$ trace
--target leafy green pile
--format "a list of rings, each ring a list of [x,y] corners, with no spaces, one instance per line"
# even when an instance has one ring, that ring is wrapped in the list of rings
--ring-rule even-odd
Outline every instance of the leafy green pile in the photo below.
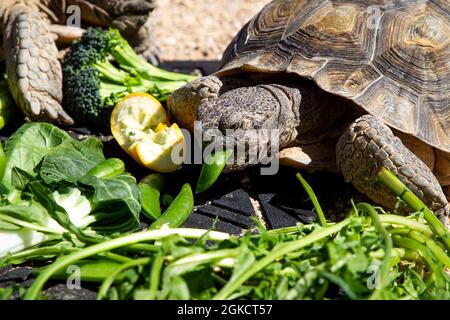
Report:
[[[241,237],[234,237],[221,232],[184,228],[151,230],[125,235],[83,248],[60,243],[11,255],[5,263],[18,263],[25,256],[60,256],[55,262],[39,271],[33,285],[21,296],[26,299],[41,298],[41,290],[50,278],[67,279],[66,267],[76,265],[80,267],[81,280],[99,283],[98,299],[450,299],[450,276],[445,272],[445,268],[450,268],[450,260],[444,240],[429,228],[422,212],[406,217],[388,214],[366,203],[360,203],[355,205],[346,219],[338,223],[330,223],[320,218],[321,222],[268,231],[261,225],[257,234],[248,233]]]
[[[105,159],[99,141],[93,138],[78,142],[51,124],[35,123],[24,125],[7,142],[1,168],[4,172],[0,189],[0,266],[54,259],[52,263],[34,271],[37,276],[30,288],[10,288],[0,290],[0,298],[9,298],[15,291],[23,299],[43,299],[42,290],[49,279],[67,279],[68,266],[79,266],[81,280],[98,284],[98,299],[450,299],[450,275],[446,272],[450,267],[450,233],[424,204],[392,174],[383,169],[378,177],[417,213],[408,217],[386,214],[383,210],[366,203],[355,204],[345,220],[337,223],[328,223],[313,191],[301,175],[296,175],[313,202],[319,220],[315,223],[268,231],[260,224],[259,232],[237,237],[211,230],[178,228],[191,211],[193,204],[191,187],[186,183],[164,213],[159,212],[159,177],[152,175],[137,185],[134,178],[125,173],[120,159]],[[145,231],[132,233],[139,223],[141,203],[145,204],[143,210],[156,221]]]
[[[37,299],[48,278],[66,278],[65,267],[76,264],[81,268],[81,281],[94,281],[99,283],[98,299],[369,299],[450,299],[450,276],[444,272],[444,266],[449,267],[449,259],[419,214],[408,218],[386,214],[366,216],[363,212],[376,210],[368,204],[358,204],[346,220],[323,227],[318,224],[300,225],[283,229],[267,231],[261,226],[259,234],[248,234],[242,237],[234,237],[218,232],[193,229],[170,229],[139,232],[80,249],[61,257],[42,271],[23,298]],[[386,230],[394,244],[393,249],[388,249],[386,239],[380,230]],[[436,248],[426,247],[423,241],[435,244]],[[114,256],[104,257],[105,252]]]
[[[64,131],[48,123],[30,123],[24,125],[9,138],[5,145],[5,156],[2,160],[3,170],[0,191],[0,258],[9,252],[16,252],[44,241],[60,241],[64,239],[71,241],[82,239],[92,243],[101,235],[131,231],[138,227],[140,210],[140,193],[134,177],[123,173],[109,179],[103,179],[87,173],[105,160],[101,142],[92,138],[80,142],[72,138]]]

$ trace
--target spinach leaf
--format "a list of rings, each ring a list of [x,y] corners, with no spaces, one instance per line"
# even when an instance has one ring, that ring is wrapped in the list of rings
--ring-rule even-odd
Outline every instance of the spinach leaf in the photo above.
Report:
[[[77,185],[81,189],[91,190],[93,193],[91,200],[95,209],[97,222],[93,227],[98,230],[100,224],[102,230],[107,230],[111,225],[117,227],[117,221],[126,221],[123,230],[131,230],[136,228],[139,224],[139,215],[141,210],[140,199],[140,192],[134,177],[126,175],[122,175],[115,178],[109,179],[102,179],[92,176],[84,176],[78,179]]]
[[[105,159],[102,150],[102,143],[98,140],[94,138],[90,138],[81,142],[68,140],[51,150],[43,159],[38,169],[40,178],[47,184],[58,183],[62,181],[74,181],[83,176],[93,167]]]
[[[21,169],[17,167],[12,168],[11,178],[11,182],[12,186],[20,190],[23,190],[28,183],[35,180],[35,177],[24,170]]]
[[[21,169],[30,174],[35,175],[33,170],[36,166],[50,150],[67,140],[72,139],[66,132],[51,124],[47,123],[27,123],[20,128],[6,141],[4,150],[7,158],[4,176],[2,181],[5,186],[10,187],[11,183],[12,171],[14,167]]]

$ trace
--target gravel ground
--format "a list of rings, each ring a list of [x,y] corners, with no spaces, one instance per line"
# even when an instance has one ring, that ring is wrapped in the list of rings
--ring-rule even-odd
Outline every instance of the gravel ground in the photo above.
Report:
[[[156,0],[157,7],[151,18],[155,40],[160,50],[160,57],[163,62],[176,60],[180,61],[193,60],[220,60],[223,52],[227,45],[244,24],[256,14],[270,0]]]

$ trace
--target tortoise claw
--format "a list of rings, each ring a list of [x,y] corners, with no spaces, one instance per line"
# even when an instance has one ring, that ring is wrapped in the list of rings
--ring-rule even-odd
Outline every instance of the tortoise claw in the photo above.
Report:
[[[53,34],[55,35],[56,39],[55,39],[57,44],[59,45],[63,45],[70,44],[77,40],[81,38],[84,31],[84,29],[72,26],[68,26],[57,24],[51,24],[49,27],[49,31]]]

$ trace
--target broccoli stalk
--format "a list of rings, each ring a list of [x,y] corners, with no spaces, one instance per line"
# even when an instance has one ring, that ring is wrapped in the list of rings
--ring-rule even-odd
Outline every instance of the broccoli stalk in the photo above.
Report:
[[[163,91],[172,92],[187,82],[181,80],[175,81],[166,81],[157,77],[151,77],[156,80],[148,80],[138,75],[133,76],[126,72],[115,67],[107,60],[103,61],[97,62],[94,64],[99,72],[99,75],[102,80],[110,81],[113,83],[104,82],[101,84],[101,88],[105,87],[107,89],[106,93],[113,94],[116,92],[128,91],[129,92],[145,92],[149,91],[157,96]],[[159,70],[158,68],[154,67],[155,69]],[[175,75],[179,75],[176,72]]]
[[[120,34],[117,30],[109,30],[111,37],[110,46],[111,44],[111,53],[117,62],[124,68],[138,71],[140,73],[147,79],[153,79],[177,81],[186,81],[188,82],[193,80],[197,77],[190,75],[177,73],[164,70],[156,67],[146,61],[140,56],[139,56],[124,38]]]
[[[194,76],[165,71],[150,64],[137,54],[117,30],[104,31],[98,28],[88,28],[79,42],[73,45],[70,51],[66,56],[63,63],[64,81],[64,99],[63,103],[67,111],[74,119],[78,125],[86,125],[103,127],[107,124],[112,107],[122,98],[132,92],[146,92],[151,94],[160,101],[165,101],[172,92],[195,78]]]

